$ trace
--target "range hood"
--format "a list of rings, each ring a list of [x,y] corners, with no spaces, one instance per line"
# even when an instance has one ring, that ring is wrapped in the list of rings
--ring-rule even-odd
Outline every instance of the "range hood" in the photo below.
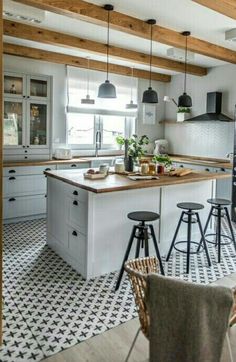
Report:
[[[186,121],[215,121],[230,122],[234,121],[231,118],[221,113],[222,97],[222,93],[220,92],[211,92],[207,93],[207,106],[206,113],[202,114],[198,116],[187,119]]]

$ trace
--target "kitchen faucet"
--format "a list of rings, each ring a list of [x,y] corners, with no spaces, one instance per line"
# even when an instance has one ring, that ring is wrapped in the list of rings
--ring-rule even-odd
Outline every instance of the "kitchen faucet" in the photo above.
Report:
[[[99,130],[96,131],[95,140],[95,157],[98,157],[98,150],[101,149],[101,131]]]

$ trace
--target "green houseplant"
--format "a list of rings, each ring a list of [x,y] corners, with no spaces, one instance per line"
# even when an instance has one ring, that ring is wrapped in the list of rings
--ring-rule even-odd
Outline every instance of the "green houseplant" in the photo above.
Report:
[[[182,122],[188,119],[190,115],[191,109],[188,107],[178,107],[177,116],[177,122]]]
[[[164,154],[160,154],[153,156],[152,161],[155,163],[157,163],[164,166],[166,168],[171,168],[172,164],[172,162],[169,156]]]

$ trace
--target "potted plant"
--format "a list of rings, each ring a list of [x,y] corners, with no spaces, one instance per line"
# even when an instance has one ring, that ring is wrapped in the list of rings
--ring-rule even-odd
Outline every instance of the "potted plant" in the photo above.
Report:
[[[139,137],[138,136],[134,134],[129,138],[125,138],[121,136],[116,137],[116,141],[119,145],[123,146],[124,144],[125,148],[125,170],[128,171],[133,171],[133,167],[135,163],[138,164],[140,158],[147,152],[143,147],[149,144],[149,140],[148,136],[144,135],[143,135]]]
[[[153,156],[152,161],[153,162],[161,166],[161,169],[157,172],[160,173],[164,173],[164,170],[165,168],[170,169],[172,165],[172,162],[169,156],[165,154],[160,154]]]
[[[186,120],[190,117],[190,113],[191,111],[189,107],[178,107],[177,116],[177,122],[182,122]]]

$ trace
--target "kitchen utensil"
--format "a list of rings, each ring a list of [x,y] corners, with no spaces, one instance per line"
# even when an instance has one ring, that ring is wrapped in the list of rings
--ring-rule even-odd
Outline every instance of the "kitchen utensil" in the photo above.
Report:
[[[193,170],[192,169],[178,168],[172,171],[170,171],[169,175],[172,176],[176,176],[181,177],[189,174],[193,172]]]

